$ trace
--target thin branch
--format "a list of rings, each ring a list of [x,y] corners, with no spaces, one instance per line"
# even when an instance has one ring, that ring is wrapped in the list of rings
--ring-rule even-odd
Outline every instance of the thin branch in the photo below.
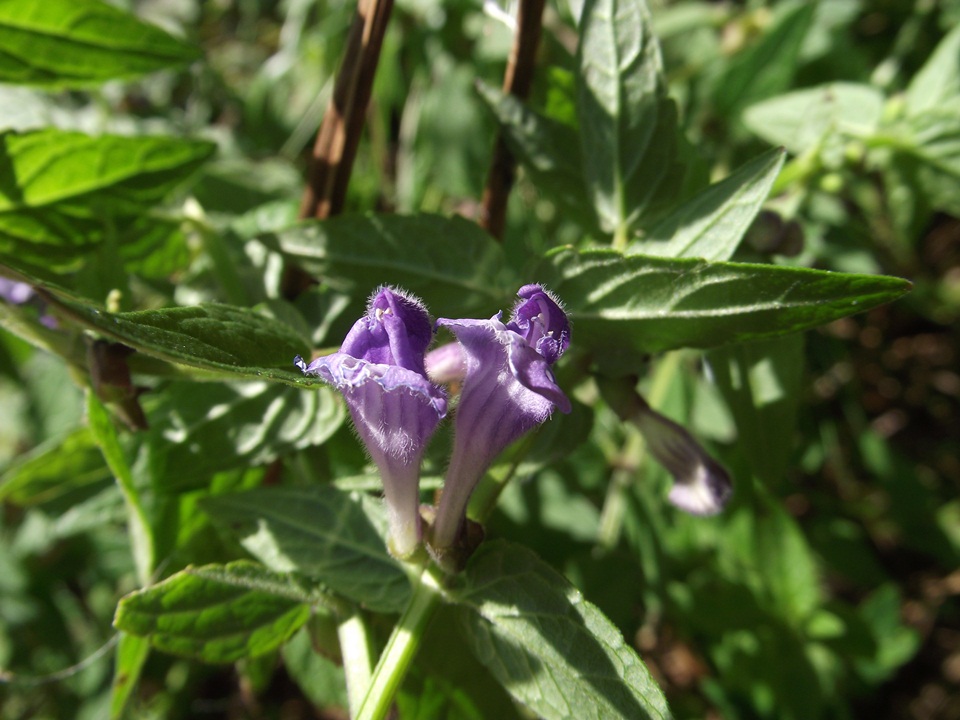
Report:
[[[345,53],[330,102],[318,133],[313,153],[308,182],[303,198],[300,211],[300,218],[327,218],[342,211],[349,179],[363,127],[367,107],[387,25],[394,0],[359,0],[357,10],[350,32]]]
[[[308,172],[308,178],[299,213],[301,219],[330,217],[342,212],[346,191],[360,139],[384,36],[394,0],[358,0],[357,10],[350,30],[343,59],[330,101],[317,135]],[[292,300],[313,284],[315,279],[295,265],[287,264],[281,282],[282,296]]]
[[[532,83],[537,49],[540,37],[545,0],[520,0],[518,11],[517,30],[503,84],[503,91],[524,101],[528,97]],[[497,139],[484,193],[482,205],[481,225],[495,238],[502,239],[505,223],[507,202],[514,178],[515,163],[501,133]]]

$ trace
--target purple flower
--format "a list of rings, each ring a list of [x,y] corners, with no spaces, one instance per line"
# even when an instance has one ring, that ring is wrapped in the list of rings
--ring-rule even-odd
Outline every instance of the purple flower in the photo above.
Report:
[[[550,367],[570,345],[570,327],[566,315],[556,300],[538,285],[526,285],[518,291],[519,299],[508,323],[503,325],[500,312],[489,320],[468,320],[439,319],[436,324],[450,329],[458,337],[466,367],[456,419],[454,447],[432,534],[431,548],[441,557],[456,544],[463,527],[467,502],[478,482],[498,454],[522,435],[546,420],[556,407],[566,414],[571,410],[570,402],[557,384]]]
[[[53,317],[45,312],[46,304],[37,294],[33,287],[27,283],[0,277],[0,297],[10,303],[16,305],[31,305],[37,308],[40,314],[39,321],[49,329],[58,329],[58,321]]]
[[[421,458],[428,441],[446,412],[445,393],[427,379],[424,364],[424,353],[432,338],[432,326],[426,310],[419,300],[386,286],[372,296],[365,315],[354,324],[338,352],[316,359],[308,365],[298,356],[294,363],[306,374],[313,374],[331,384],[343,393],[358,433],[381,474],[388,511],[391,551],[399,557],[407,557],[416,550],[421,538],[419,506],[419,482]]]
[[[705,516],[717,514],[723,509],[732,494],[732,484],[727,473],[699,444],[683,427],[653,410],[641,399],[643,405],[637,414],[635,421],[645,440],[650,454],[669,471],[675,480],[668,497],[676,507],[692,514]]]

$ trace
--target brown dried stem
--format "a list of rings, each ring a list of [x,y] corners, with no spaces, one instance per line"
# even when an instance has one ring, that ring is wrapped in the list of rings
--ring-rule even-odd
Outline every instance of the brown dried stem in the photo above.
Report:
[[[503,84],[503,91],[524,101],[528,97],[533,79],[536,53],[540,37],[545,0],[520,0],[517,19],[517,30]],[[502,239],[505,223],[507,202],[514,178],[515,162],[501,133],[498,135],[483,197],[480,224],[496,239]]]
[[[359,0],[357,9],[347,42],[347,46],[331,99],[317,136],[308,177],[300,211],[300,218],[327,218],[342,212],[348,183],[363,127],[367,107],[387,25],[394,0]]]

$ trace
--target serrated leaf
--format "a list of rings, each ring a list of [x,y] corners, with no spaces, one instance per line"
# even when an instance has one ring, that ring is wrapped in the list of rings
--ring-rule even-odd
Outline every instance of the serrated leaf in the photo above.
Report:
[[[261,465],[272,461],[282,454],[298,449],[321,444],[340,427],[346,412],[336,392],[328,387],[320,387],[313,393],[268,383],[175,383],[168,386],[158,405],[150,408],[148,414],[150,429],[142,437],[149,446],[151,473],[164,488],[180,488],[205,481],[216,472],[236,467]]]
[[[470,561],[462,577],[463,585],[450,595],[462,608],[461,616],[472,651],[515,698],[545,720],[576,718],[630,718],[634,720],[671,717],[664,697],[635,651],[625,643],[619,630],[559,574],[525,547],[497,541],[484,544]]]
[[[666,94],[659,44],[653,34],[649,12],[643,0],[586,0],[581,17],[581,37],[578,53],[579,70],[577,100],[583,168],[587,186],[603,229],[624,237],[636,225],[656,196],[662,181],[668,178],[672,170],[677,129],[676,108]]]
[[[387,554],[385,543],[385,517],[381,504],[355,494],[348,494],[327,486],[310,487],[276,487],[208,498],[201,505],[214,519],[228,527],[240,540],[246,549],[271,569],[282,572],[295,570],[318,580],[334,592],[377,611],[396,612],[404,608],[410,589],[406,575],[397,562]]]
[[[129,79],[168,67],[183,65],[201,57],[199,50],[174,38],[162,30],[99,0],[44,0],[38,3],[19,0],[0,0],[0,82],[56,88],[80,88],[98,84],[110,79]]]
[[[310,605],[316,599],[303,584],[288,574],[272,572],[255,563],[240,561],[223,565],[189,567],[158,584],[128,595],[119,602],[114,624],[118,629],[136,636],[148,637],[153,646],[163,651],[194,658],[211,663],[225,663],[270,652],[285,642],[310,617]]]
[[[882,115],[885,99],[881,91],[871,85],[842,82],[836,82],[813,88],[799,90],[765,100],[748,107],[743,114],[743,121],[749,129],[768,142],[785,146],[792,153],[800,155],[824,140],[825,136],[834,135],[836,148],[825,148],[836,153],[843,153],[842,145],[849,137],[866,138],[876,131]]]
[[[784,152],[782,148],[776,148],[744,164],[723,180],[711,185],[681,206],[650,230],[642,242],[635,243],[630,248],[630,253],[641,253],[663,257],[682,258],[696,257],[717,261],[727,260],[732,256],[766,199],[783,164]]]
[[[580,155],[572,150],[578,146],[577,133],[575,129],[544,116],[528,108],[519,99],[481,82],[478,89],[482,98],[494,114],[509,148],[518,161],[523,164],[533,183],[544,195],[558,203],[562,212],[571,214],[580,224],[589,229],[597,224],[596,214],[587,196]]]
[[[960,27],[956,27],[942,39],[924,65],[913,77],[905,93],[906,110],[909,115],[916,115],[942,107],[944,103],[954,103],[960,95]]]
[[[366,295],[382,284],[399,286],[421,297],[429,307],[452,316],[488,313],[492,304],[495,308],[510,290],[502,292],[503,255],[499,245],[476,225],[462,218],[423,214],[410,216],[369,214],[365,215],[343,215],[324,221],[310,221],[260,238],[266,243],[275,246],[284,254],[337,289]]]
[[[205,305],[119,313],[110,313],[70,297],[69,293],[56,285],[28,276],[21,272],[4,274],[27,279],[62,316],[81,326],[145,354],[168,362],[184,364],[234,379],[273,380],[296,386],[309,387],[320,383],[291,370],[293,358],[308,349],[308,342],[290,327],[247,308],[224,305]]]
[[[910,283],[899,278],[830,272],[781,266],[739,263],[714,263],[693,259],[667,259],[638,255],[624,256],[614,251],[561,249],[549,255],[544,281],[565,302],[573,323],[574,343],[613,363],[635,367],[643,354],[685,347],[706,348],[800,331],[892,301],[910,290]]]

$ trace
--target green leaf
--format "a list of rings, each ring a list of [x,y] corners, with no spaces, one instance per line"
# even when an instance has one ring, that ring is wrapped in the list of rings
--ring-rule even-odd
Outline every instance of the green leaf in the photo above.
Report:
[[[452,592],[452,598],[464,608],[461,616],[472,651],[514,698],[545,720],[575,718],[670,718],[664,697],[635,651],[625,643],[619,630],[559,574],[525,547],[497,541],[484,544],[470,561],[464,574],[462,587]]]
[[[715,87],[714,100],[720,115],[732,118],[736,116],[739,109],[747,105],[772,96],[787,89],[796,70],[801,47],[817,8],[817,2],[782,2],[777,8],[777,14],[773,23],[759,39],[732,59],[722,77]]]
[[[111,477],[100,450],[88,428],[84,427],[77,429],[65,436],[53,439],[18,458],[0,477],[0,501],[10,502],[19,505],[28,505],[46,502],[76,488],[90,485]]]
[[[76,213],[94,217],[104,207],[124,207],[133,212],[144,206],[155,203],[211,156],[216,146],[208,142],[158,136],[133,137],[109,135],[93,136],[50,128],[29,132],[0,134],[0,159],[5,170],[0,177],[0,213],[25,208],[35,208],[81,200],[70,208]]]
[[[126,242],[150,243],[158,232],[167,238],[175,227],[144,215],[147,208],[157,203],[213,154],[215,147],[212,143],[160,137],[93,136],[51,129],[0,135],[0,218],[0,255],[19,268],[24,261],[43,268],[67,266],[109,236],[119,247]]]
[[[898,146],[915,164],[916,180],[920,184],[924,199],[934,208],[960,214],[960,191],[957,186],[960,181],[960,122],[957,117],[960,112],[960,97],[949,104],[907,119],[906,123],[895,128],[901,133]]]
[[[174,383],[167,387],[158,404],[148,409],[150,428],[144,439],[149,446],[151,473],[161,486],[179,488],[205,481],[214,473],[236,467],[263,465],[290,451],[321,444],[340,427],[346,413],[336,391],[328,387],[321,387],[312,392],[272,384],[247,382],[234,384],[220,383]]]
[[[765,201],[783,164],[784,152],[782,148],[776,148],[746,163],[723,180],[711,185],[682,205],[648,232],[644,241],[631,245],[630,252],[666,257],[700,257],[708,260],[721,261],[730,259]]]
[[[366,295],[384,283],[399,286],[421,297],[428,306],[450,317],[479,313],[489,315],[491,306],[497,307],[509,291],[503,292],[503,258],[500,246],[474,223],[459,217],[448,218],[426,214],[409,216],[368,214],[364,215],[343,215],[324,221],[311,221],[260,238],[338,290]]]
[[[575,129],[544,116],[528,108],[517,98],[484,83],[478,83],[478,89],[481,96],[496,117],[511,153],[523,164],[533,183],[545,196],[557,202],[563,212],[570,214],[585,228],[593,228],[597,222],[596,214],[586,194],[582,163],[579,154],[571,150],[579,145]]]
[[[816,558],[796,521],[790,517],[777,501],[765,498],[754,524],[753,546],[757,571],[776,613],[797,629],[801,628],[806,620],[820,604],[822,595]]]
[[[960,95],[960,27],[956,27],[943,38],[927,61],[912,79],[905,93],[906,110],[909,115],[917,115],[940,108],[946,103],[954,102]]]
[[[149,655],[150,643],[145,639],[121,632],[119,635],[113,680],[111,688],[110,709],[110,720],[122,720],[126,715],[126,709],[132,693],[136,686],[145,663]]]
[[[123,495],[127,511],[127,521],[133,557],[139,581],[146,584],[153,571],[155,560],[153,533],[144,511],[139,492],[134,482],[134,478],[120,443],[116,428],[107,410],[101,403],[92,390],[87,390],[87,413],[91,434],[99,446],[106,462],[114,476]]]
[[[657,191],[673,170],[677,126],[676,107],[666,94],[659,44],[653,34],[649,12],[643,0],[587,0],[583,7],[579,50],[578,109],[583,167],[587,186],[603,229],[625,238],[657,196]]]
[[[345,710],[348,706],[345,675],[342,667],[318,652],[313,646],[307,626],[298,631],[281,649],[285,669],[307,698],[319,709],[335,706]]]
[[[742,116],[747,127],[766,141],[785,146],[791,153],[801,154],[823,142],[825,137],[831,137],[832,147],[820,148],[819,153],[831,152],[835,155],[842,154],[844,145],[850,137],[865,138],[876,132],[882,115],[885,98],[879,90],[869,85],[843,82],[836,82],[813,88],[800,90],[777,96],[750,106]]]
[[[271,569],[282,572],[294,570],[319,580],[332,591],[377,611],[398,612],[404,607],[410,591],[408,580],[400,565],[387,554],[384,540],[386,522],[382,505],[368,497],[345,493],[328,486],[310,487],[274,487],[215,497],[202,501],[202,506],[214,519],[228,527],[240,540],[246,549]]]
[[[739,263],[713,263],[692,259],[672,260],[600,250],[576,251],[564,247],[548,255],[549,266],[543,281],[565,302],[574,326],[574,342],[610,362],[635,369],[642,354],[686,347],[705,348],[801,331],[894,300],[910,290],[910,282],[897,278],[821,271],[781,266]]]
[[[110,79],[130,79],[168,67],[184,65],[201,57],[199,50],[174,38],[162,30],[99,0],[45,0],[41,2],[25,2],[21,0],[1,0],[0,12],[0,82],[56,88],[79,88],[98,84]]]
[[[205,305],[119,313],[110,313],[74,299],[62,288],[22,273],[3,273],[24,278],[36,287],[61,316],[83,327],[145,354],[172,363],[180,363],[233,379],[273,380],[296,386],[307,387],[319,385],[321,381],[302,377],[302,373],[283,369],[292,367],[295,356],[308,350],[308,342],[289,326],[247,308],[224,305]]]
[[[274,573],[249,560],[226,564],[189,567],[154,586],[129,594],[119,602],[114,624],[120,630],[137,636],[148,637],[153,646],[163,651],[195,658],[211,663],[228,663],[247,657],[254,657],[274,650],[292,636],[310,617],[310,605],[317,599],[302,582],[288,574]]]
[[[745,456],[754,474],[769,484],[779,483],[784,480],[795,442],[798,405],[801,397],[804,366],[804,338],[802,334],[793,334],[777,338],[721,347],[710,351],[707,356],[716,383],[722,392],[734,417],[738,433],[737,447]]]

